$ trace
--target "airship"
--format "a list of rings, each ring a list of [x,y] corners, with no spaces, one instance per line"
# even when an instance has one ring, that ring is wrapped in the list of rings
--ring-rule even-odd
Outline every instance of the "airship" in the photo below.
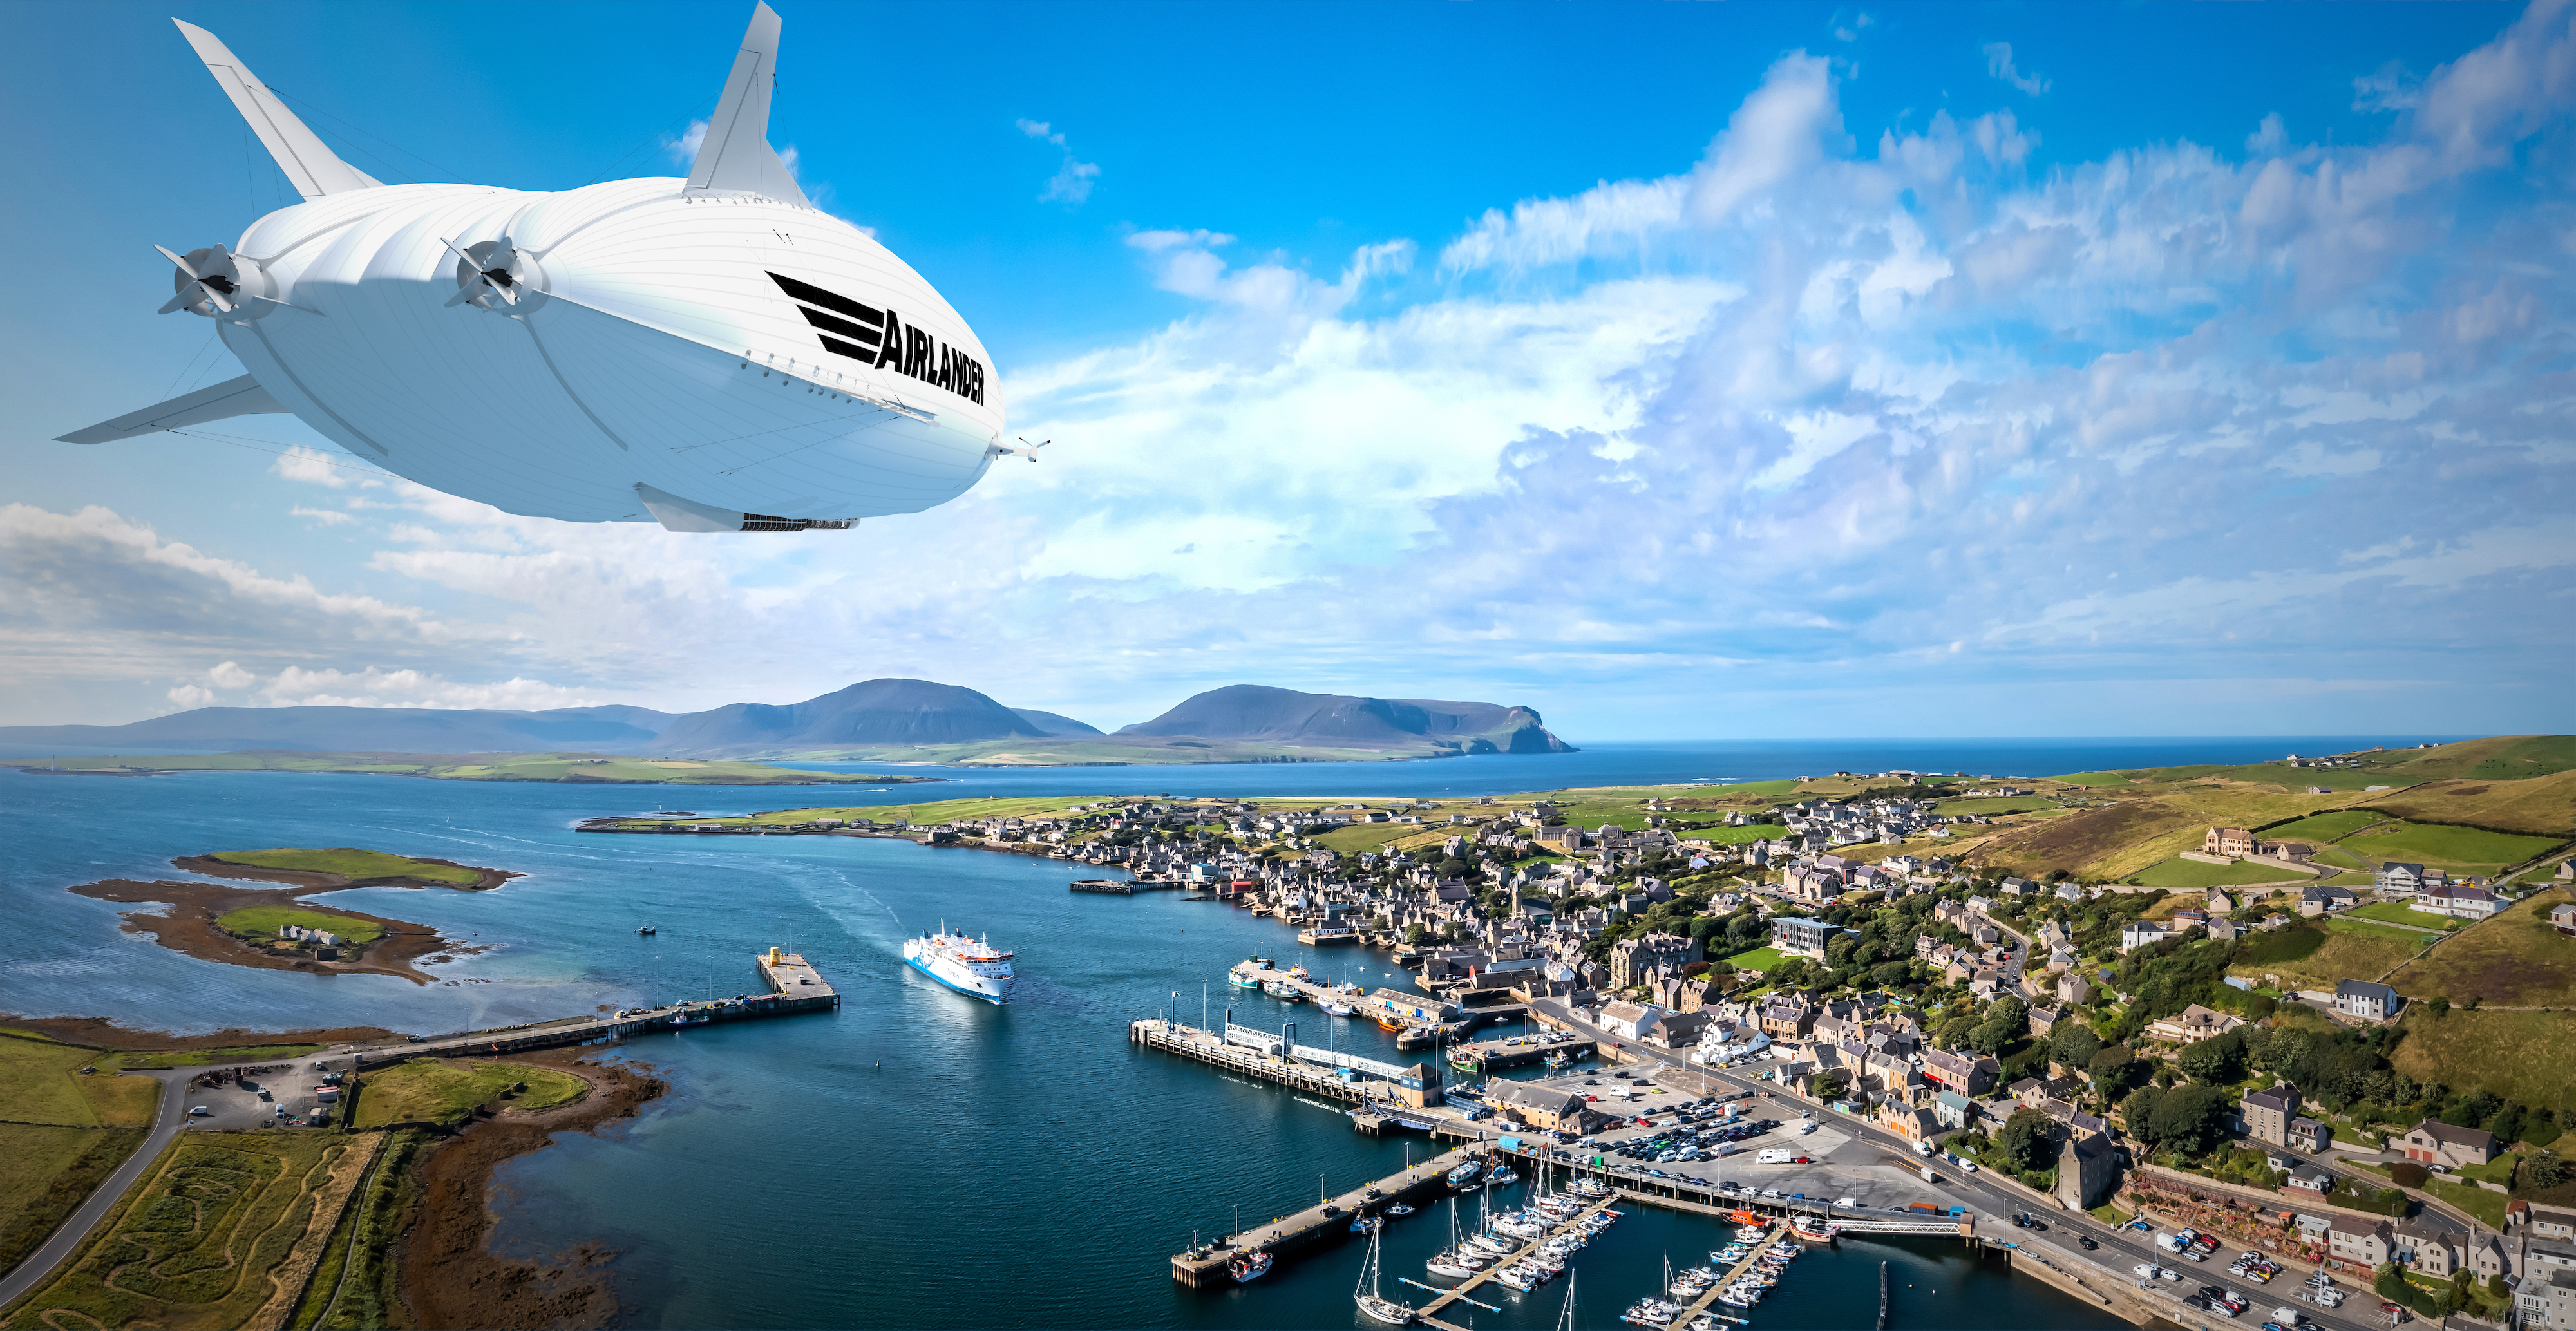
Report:
[[[756,8],[686,178],[625,178],[552,193],[463,184],[383,184],[340,159],[213,34],[182,21],[176,25],[303,200],[253,221],[236,243],[162,252],[175,290],[160,312],[207,318],[248,374],[61,437],[93,445],[253,414],[290,413],[354,456],[419,484],[516,514],[580,522],[654,522],[678,532],[845,530],[864,518],[919,512],[961,496],[1003,455],[1035,455],[1004,444],[1004,400],[987,352],[957,311],[918,273],[863,230],[814,207],[766,137],[782,22],[765,3]]]

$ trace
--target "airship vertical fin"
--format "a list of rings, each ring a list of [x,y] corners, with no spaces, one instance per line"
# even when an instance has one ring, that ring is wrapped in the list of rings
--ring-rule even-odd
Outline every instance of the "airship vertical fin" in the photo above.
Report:
[[[173,20],[221,87],[304,199],[380,186],[380,182],[342,161],[212,34],[185,21]]]
[[[687,189],[689,193],[747,192],[811,207],[789,169],[767,142],[767,128],[781,26],[780,17],[765,3],[759,3],[747,29],[717,107],[694,160]]]

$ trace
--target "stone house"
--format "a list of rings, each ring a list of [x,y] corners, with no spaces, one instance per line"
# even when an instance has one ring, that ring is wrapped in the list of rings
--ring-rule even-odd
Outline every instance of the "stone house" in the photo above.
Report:
[[[2338,1213],[2329,1218],[2328,1251],[2336,1259],[2371,1267],[2386,1263],[2393,1248],[2393,1230],[2387,1221]]]
[[[2117,1149],[2104,1135],[2078,1132],[2069,1135],[2060,1149],[2055,1195],[2060,1202],[2071,1209],[2087,1209],[2100,1204],[2118,1185],[2119,1169]]]
[[[2453,1168],[2483,1165],[2491,1162],[2494,1152],[2494,1135],[2482,1129],[2462,1128],[2427,1118],[2408,1129],[2402,1139],[2402,1148],[2410,1160],[2429,1165],[2438,1164]]]
[[[2203,853],[2233,857],[2250,856],[2257,853],[2257,842],[2247,829],[2214,827],[2209,827],[2204,839]]]
[[[2284,1081],[2264,1090],[2248,1093],[2241,1101],[2247,1136],[2276,1147],[2287,1147],[2290,1125],[2301,1106],[2301,1098],[2297,1088]]]
[[[2459,1262],[2459,1253],[2453,1246],[2453,1236],[2445,1231],[2432,1228],[2413,1218],[2399,1219],[2392,1228],[2397,1254],[2421,1274],[2441,1279],[2448,1279]]]

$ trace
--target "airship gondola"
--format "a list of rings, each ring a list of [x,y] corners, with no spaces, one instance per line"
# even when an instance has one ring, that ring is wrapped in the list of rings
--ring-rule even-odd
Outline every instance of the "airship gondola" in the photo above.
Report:
[[[1002,392],[976,335],[931,284],[863,230],[813,207],[766,138],[781,21],[758,5],[687,178],[626,179],[552,193],[462,184],[382,184],[339,159],[213,35],[181,21],[180,30],[304,200],[254,221],[235,243],[164,254],[175,292],[162,311],[208,317],[248,374],[62,437],[89,445],[257,413],[290,413],[353,455],[422,485],[518,514],[576,521],[656,521],[677,532],[845,529],[861,518],[924,511],[971,489],[1005,447]]]

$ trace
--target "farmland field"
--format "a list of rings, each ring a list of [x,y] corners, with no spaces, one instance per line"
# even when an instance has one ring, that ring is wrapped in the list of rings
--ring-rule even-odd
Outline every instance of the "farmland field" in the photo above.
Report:
[[[2379,861],[2397,860],[2472,867],[2498,867],[2532,857],[2558,844],[2554,838],[2505,834],[2464,827],[2411,823],[2398,828],[2371,832],[2343,843],[2348,848]]]
[[[2150,866],[2130,876],[2141,885],[2172,889],[2197,889],[2254,884],[2293,882],[2303,884],[2314,881],[2273,866],[2241,863],[2221,865],[2183,859],[2178,856]]]
[[[2456,780],[2433,782],[2382,798],[2375,802],[2400,815],[2433,821],[2462,823],[2562,837],[2576,833],[2576,772],[2563,771],[2521,780]]]
[[[2445,996],[2458,1003],[2474,997],[2488,1004],[2517,1007],[2576,1005],[2576,940],[2559,935],[2547,920],[2547,911],[2570,900],[2568,888],[2544,890],[2459,933],[2391,978],[2390,984],[2411,997]],[[2560,1021],[2576,1025],[2576,1018],[2559,1016]]]
[[[71,1261],[13,1308],[8,1331],[149,1325],[176,1328],[222,1328],[282,1324],[378,1137],[272,1133],[191,1133],[172,1145]]]

